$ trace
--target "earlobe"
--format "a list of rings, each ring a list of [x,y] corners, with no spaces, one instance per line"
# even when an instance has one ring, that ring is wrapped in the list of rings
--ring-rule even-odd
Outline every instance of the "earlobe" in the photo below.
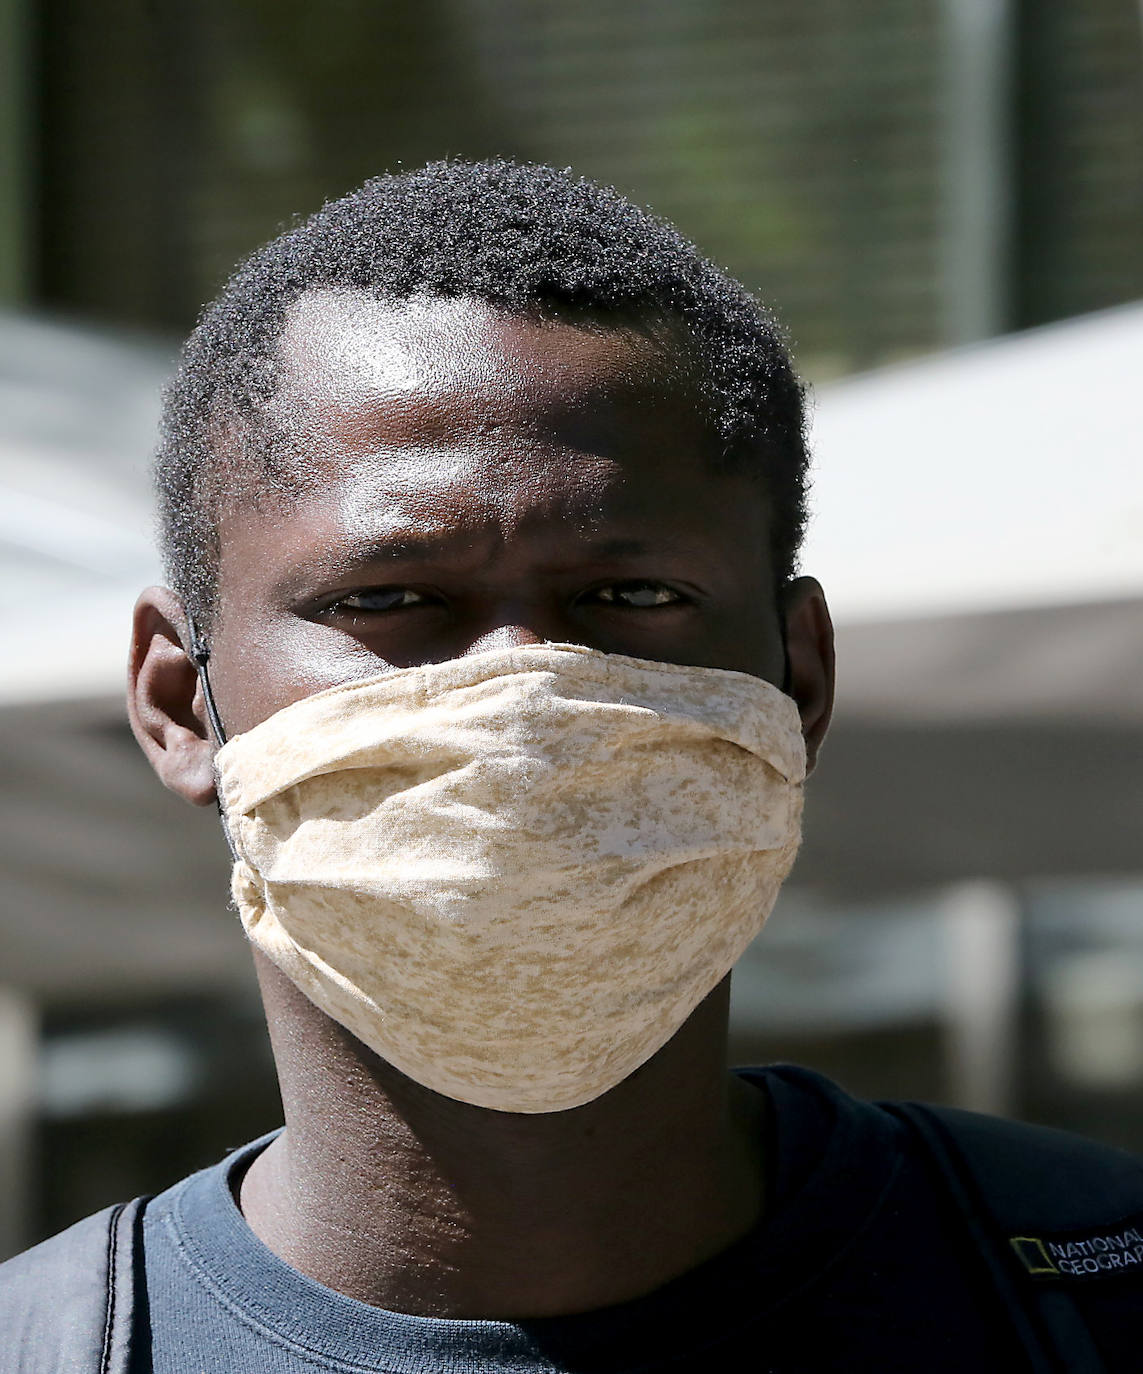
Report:
[[[798,704],[806,744],[808,769],[812,769],[827,731],[833,707],[835,679],[834,639],[832,623],[823,591],[819,583],[811,577],[800,577],[793,580],[786,589],[784,601],[789,693]]]
[[[152,587],[143,592],[136,603],[128,675],[127,706],[132,732],[164,786],[196,805],[207,805],[215,801],[213,754],[197,673],[184,648],[185,619],[181,602],[168,588]]]

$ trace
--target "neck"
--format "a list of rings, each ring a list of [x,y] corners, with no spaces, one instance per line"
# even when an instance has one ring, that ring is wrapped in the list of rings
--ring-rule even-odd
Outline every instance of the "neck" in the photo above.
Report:
[[[252,1165],[241,1185],[241,1207],[254,1232],[283,1260],[328,1287],[377,1306],[423,1316],[516,1319],[586,1311],[642,1296],[719,1252],[754,1225],[762,1206],[761,1094],[727,1075],[725,1064],[729,979],[713,991],[671,1041],[633,1076],[597,1101],[571,1111],[539,1115],[504,1114],[453,1101],[417,1085],[378,1058],[310,1003],[271,964],[257,956],[282,1091],[287,1130]]]

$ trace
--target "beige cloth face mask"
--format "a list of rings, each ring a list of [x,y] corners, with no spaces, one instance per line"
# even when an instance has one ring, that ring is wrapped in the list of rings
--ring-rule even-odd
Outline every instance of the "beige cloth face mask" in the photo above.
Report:
[[[232,892],[248,936],[315,1004],[398,1069],[435,1092],[483,1107],[518,1113],[558,1112],[589,1102],[621,1082],[660,1048],[729,970],[765,922],[799,845],[805,755],[797,708],[779,689],[744,673],[654,663],[566,645],[530,645],[391,672],[327,690],[290,706],[225,744],[216,756],[226,824],[236,852]]]

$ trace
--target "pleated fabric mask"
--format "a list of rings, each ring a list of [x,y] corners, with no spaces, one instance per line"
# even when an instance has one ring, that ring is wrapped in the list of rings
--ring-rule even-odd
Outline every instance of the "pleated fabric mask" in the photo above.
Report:
[[[764,924],[799,847],[805,755],[795,702],[772,685],[742,672],[655,663],[568,645],[543,644],[496,650],[350,682],[296,702],[220,748],[217,764],[225,822],[236,853],[232,893],[247,935],[315,1004],[404,1074],[445,1096],[506,1112],[551,1113],[587,1103],[618,1084],[662,1047],[731,967]]]

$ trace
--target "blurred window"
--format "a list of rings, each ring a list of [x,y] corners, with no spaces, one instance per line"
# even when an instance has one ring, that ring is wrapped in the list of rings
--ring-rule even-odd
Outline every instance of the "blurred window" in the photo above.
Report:
[[[1143,61],[1137,0],[996,0],[995,53],[963,44],[978,0],[866,0],[863,5],[743,0],[585,0],[573,6],[551,0],[354,0],[319,8],[296,0],[139,4],[137,0],[42,0],[40,53],[39,242],[41,292],[50,303],[111,318],[184,328],[237,259],[298,213],[382,170],[432,157],[500,153],[570,165],[656,207],[779,309],[804,367],[818,379],[932,349],[947,341],[963,252],[996,256],[991,324],[999,331],[1143,296]],[[973,166],[993,170],[994,244],[956,243]],[[976,119],[980,82],[991,87],[987,120]]]

